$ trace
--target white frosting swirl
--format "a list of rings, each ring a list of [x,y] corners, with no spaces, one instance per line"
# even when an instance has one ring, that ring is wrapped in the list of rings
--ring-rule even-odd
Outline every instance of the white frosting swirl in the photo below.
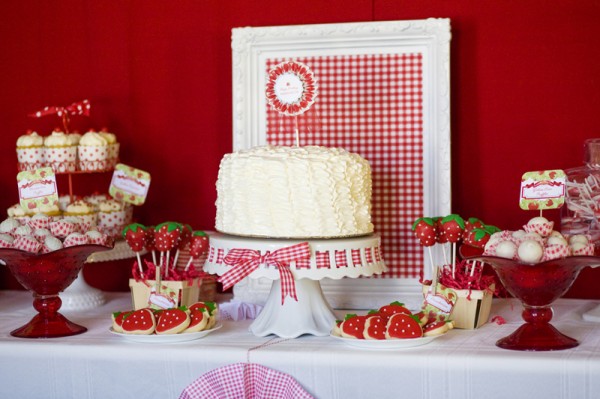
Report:
[[[32,132],[21,136],[17,140],[16,145],[18,148],[39,147],[44,146],[44,138],[38,135],[37,132]]]
[[[67,135],[63,132],[59,131],[53,131],[50,136],[47,136],[44,140],[44,145],[47,147],[64,147],[70,145],[69,142]]]
[[[86,146],[106,146],[107,142],[105,138],[99,133],[90,131],[90,132],[85,133],[81,138],[79,142],[79,145]]]

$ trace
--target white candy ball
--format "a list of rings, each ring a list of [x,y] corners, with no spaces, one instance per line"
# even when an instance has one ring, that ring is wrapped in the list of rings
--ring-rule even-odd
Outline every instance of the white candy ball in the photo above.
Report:
[[[587,246],[587,244],[582,242],[575,242],[570,245],[570,249],[574,252],[581,250]]]
[[[520,260],[527,263],[535,263],[539,262],[543,255],[543,249],[541,245],[537,241],[533,240],[525,240],[519,245],[518,250],[518,255]]]
[[[517,238],[515,239],[521,240],[527,233],[523,230],[517,230],[512,233],[512,237]]]
[[[539,216],[537,217],[535,217],[529,220],[527,224],[530,225],[535,225],[549,223],[549,222],[545,217]]]
[[[563,245],[568,245],[568,243],[566,239],[561,235],[551,235],[547,240],[547,245],[554,245],[558,244]]]
[[[517,251],[517,246],[511,241],[502,241],[497,245],[496,250],[496,256],[504,258],[513,259]]]
[[[582,234],[576,234],[578,235],[574,235],[569,238],[569,244],[574,245],[572,244],[579,243],[586,244],[586,246],[589,242],[586,236]]]

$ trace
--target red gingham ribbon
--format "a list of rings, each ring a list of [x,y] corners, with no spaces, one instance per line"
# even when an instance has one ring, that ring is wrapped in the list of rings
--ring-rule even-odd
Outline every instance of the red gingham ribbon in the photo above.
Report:
[[[260,264],[275,265],[280,272],[282,304],[288,294],[298,302],[296,292],[294,278],[289,266],[292,261],[298,261],[310,258],[310,247],[307,241],[287,247],[281,248],[275,251],[261,255],[259,251],[250,249],[236,248],[229,251],[224,259],[224,264],[233,267],[217,280],[223,284],[223,289],[226,290],[256,270]]]
[[[34,117],[39,117],[56,114],[59,117],[64,115],[64,114],[89,116],[90,108],[91,107],[89,102],[87,99],[82,101],[74,103],[70,105],[65,107],[53,106],[48,106],[39,111],[29,114],[29,116]]]

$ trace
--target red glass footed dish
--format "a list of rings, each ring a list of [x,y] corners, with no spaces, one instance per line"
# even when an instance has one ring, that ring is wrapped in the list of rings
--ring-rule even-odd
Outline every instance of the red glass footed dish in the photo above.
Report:
[[[496,345],[501,348],[513,350],[530,351],[544,351],[570,349],[579,345],[578,341],[561,333],[550,322],[553,315],[551,304],[566,293],[573,283],[581,270],[586,267],[600,267],[600,257],[594,256],[572,256],[560,259],[551,260],[535,264],[526,264],[510,259],[481,255],[481,249],[467,246],[462,246],[460,252],[465,259],[481,261],[491,265],[497,273],[501,282],[509,293],[521,301],[523,307],[522,318],[526,322],[510,335],[497,341]]]
[[[58,294],[66,289],[77,277],[86,260],[92,253],[108,250],[113,246],[92,245],[88,244],[63,248],[55,251],[43,254],[32,253],[16,249],[0,248],[0,259],[6,264],[13,275],[20,284],[34,294],[33,306],[38,313],[25,325],[11,332],[12,336],[24,338],[52,338],[69,336],[84,333],[88,329],[72,322],[58,312],[61,306],[61,300]]]

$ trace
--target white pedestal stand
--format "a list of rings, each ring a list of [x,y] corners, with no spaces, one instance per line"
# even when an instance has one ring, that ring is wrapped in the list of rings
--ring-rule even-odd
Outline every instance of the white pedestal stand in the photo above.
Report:
[[[64,291],[59,295],[62,302],[61,310],[82,310],[91,309],[103,305],[106,300],[103,292],[87,284],[85,281],[82,270],[81,270],[73,283]]]
[[[584,320],[592,322],[600,322],[600,305],[599,305],[584,313],[582,316]]]
[[[328,336],[335,322],[335,315],[324,297],[319,281],[305,278],[296,280],[296,290],[298,301],[288,296],[282,306],[281,301],[281,280],[274,280],[266,303],[262,311],[248,329],[256,336],[265,336],[273,334],[283,338],[295,338],[304,334],[309,334],[317,336]]]

